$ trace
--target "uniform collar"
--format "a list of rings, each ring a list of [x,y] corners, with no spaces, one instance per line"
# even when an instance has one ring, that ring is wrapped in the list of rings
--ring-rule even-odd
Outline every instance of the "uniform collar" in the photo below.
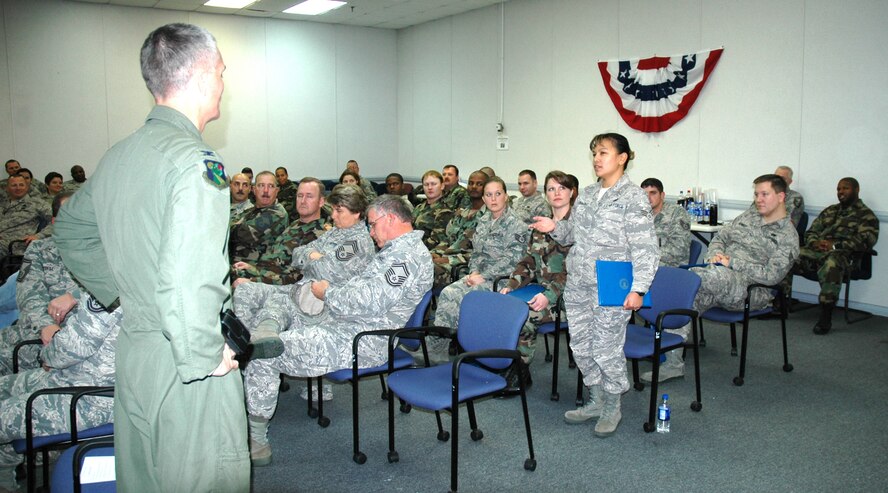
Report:
[[[163,121],[180,128],[192,134],[200,139],[200,133],[195,125],[182,113],[172,107],[160,105],[155,105],[147,117],[146,122],[153,120],[158,120]]]

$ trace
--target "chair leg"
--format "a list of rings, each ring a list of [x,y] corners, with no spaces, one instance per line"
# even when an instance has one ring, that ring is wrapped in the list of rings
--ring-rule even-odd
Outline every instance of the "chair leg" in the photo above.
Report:
[[[694,370],[695,374],[696,396],[696,401],[691,403],[691,409],[696,412],[700,411],[702,407],[702,401],[700,377],[700,369],[699,356],[698,341],[696,327],[696,321],[692,321],[693,341]]]
[[[581,372],[578,368],[577,373],[577,377],[576,396],[575,403],[578,407],[583,405],[584,403],[583,389],[584,389],[583,377]]]
[[[637,359],[631,359],[632,366],[633,380],[633,387],[636,391],[640,391],[644,389],[644,384],[640,382],[639,373],[639,367]]]
[[[560,398],[557,388],[558,382],[558,367],[560,347],[560,340],[559,331],[557,330],[553,332],[554,342],[554,354],[552,359],[553,363],[552,370],[552,385],[551,389],[550,400],[554,401],[558,401]],[[548,342],[547,344],[547,355],[548,353]],[[527,371],[529,371],[528,367]]]
[[[737,356],[738,352],[737,352],[736,329],[734,323],[731,323],[730,326],[731,348],[731,356]]]
[[[471,438],[476,441],[483,437],[483,432],[478,429],[476,416],[473,401],[466,401],[467,414],[468,414],[471,432]],[[456,440],[456,436],[454,434],[454,440]]]
[[[310,418],[316,418],[319,414],[317,410],[314,406],[313,397],[313,379],[310,377],[306,379],[307,393],[307,413]]]
[[[788,351],[786,331],[786,322],[785,318],[782,318],[781,321],[782,340],[783,346],[783,356],[784,360],[783,371],[786,372],[791,372],[793,369],[793,365],[788,362]]]
[[[569,360],[568,365],[569,369],[576,369],[576,364],[570,344],[570,335],[569,331],[565,330],[565,339],[567,346],[568,356]]]
[[[543,338],[546,352],[545,359],[546,362],[551,362],[553,359],[553,355],[550,353],[550,349],[547,335],[544,335]],[[555,336],[557,340],[557,331]]]
[[[387,388],[385,380],[383,374],[379,374],[379,377],[382,391],[380,399],[384,400],[387,398]]]
[[[745,372],[747,351],[747,347],[749,327],[748,307],[742,325],[742,334],[740,358],[739,376],[734,378],[733,383],[737,386],[742,386],[744,383]],[[733,333],[733,323],[732,325],[732,335]]]
[[[389,463],[394,463],[399,461],[399,456],[395,448],[394,415],[394,396],[390,386],[388,389],[388,418],[389,450],[387,454],[387,459]]]
[[[658,391],[660,359],[660,351],[658,346],[652,357],[652,373],[650,387],[651,391],[649,401],[649,406],[648,419],[643,426],[643,430],[648,433],[654,431],[655,427],[655,416]],[[659,346],[659,341],[656,345]]]
[[[846,323],[850,325],[870,318],[874,315],[872,313],[864,310],[850,308],[849,306],[850,280],[846,280],[845,284],[844,305],[844,318]],[[861,315],[861,316],[852,318],[849,314],[853,312]]]
[[[323,377],[319,376],[317,379],[317,388],[318,404],[317,409],[318,417],[317,421],[318,425],[324,428],[328,427],[330,423],[330,419],[323,414]],[[309,396],[312,390],[309,387]]]
[[[520,392],[522,405],[522,409],[525,426],[529,452],[529,458],[525,460],[524,468],[529,471],[534,471],[536,467],[536,463],[534,451],[527,404],[526,391],[522,377],[520,387]],[[521,370],[524,371],[530,371],[526,368]],[[558,337],[556,331],[556,338]]]
[[[703,320],[701,317],[699,321],[700,323],[699,327],[700,331],[700,335],[699,346],[702,347],[706,347],[706,343],[703,326]]]
[[[350,382],[352,387],[352,402],[353,430],[353,460],[358,464],[364,464],[366,461],[366,455],[360,451],[359,422],[359,397],[358,380],[354,380]],[[383,398],[387,397],[387,388]]]
[[[454,493],[458,491],[458,445],[459,439],[458,428],[459,406],[452,406],[451,411],[451,429],[452,433],[450,467],[451,465],[450,492]]]

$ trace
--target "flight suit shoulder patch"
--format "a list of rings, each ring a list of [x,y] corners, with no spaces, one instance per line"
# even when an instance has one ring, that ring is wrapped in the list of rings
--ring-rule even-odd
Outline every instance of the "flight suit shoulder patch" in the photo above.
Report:
[[[221,162],[209,159],[204,159],[204,164],[206,169],[204,177],[210,184],[219,189],[229,188],[229,180],[225,173],[224,165]]]

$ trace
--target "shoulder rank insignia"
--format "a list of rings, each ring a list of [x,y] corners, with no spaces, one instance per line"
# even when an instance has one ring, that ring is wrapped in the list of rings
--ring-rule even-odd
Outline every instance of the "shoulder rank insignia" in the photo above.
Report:
[[[204,159],[204,163],[206,167],[206,172],[205,177],[211,184],[220,189],[228,187],[228,177],[226,176],[223,164],[220,162],[208,159]]]
[[[394,287],[399,287],[403,285],[409,277],[410,274],[405,263],[395,263],[386,271],[385,276],[387,283]]]
[[[336,259],[340,261],[346,261],[354,257],[357,253],[358,248],[356,240],[350,240],[339,246],[336,250]]]

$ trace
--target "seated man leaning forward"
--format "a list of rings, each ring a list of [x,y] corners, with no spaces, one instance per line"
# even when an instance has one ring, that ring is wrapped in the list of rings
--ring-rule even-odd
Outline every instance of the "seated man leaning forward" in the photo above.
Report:
[[[781,281],[799,256],[798,235],[788,215],[784,204],[786,184],[782,177],[774,174],[761,175],[754,180],[756,210],[747,210],[728,224],[717,234],[708,247],[706,262],[710,265],[690,269],[700,276],[702,282],[695,299],[693,308],[701,314],[710,308],[717,306],[732,310],[743,310],[747,287],[755,283],[774,285]],[[684,375],[684,362],[679,348],[668,352],[665,363],[661,366],[658,378],[660,382]],[[765,308],[772,300],[769,289],[757,288],[751,292],[750,308],[754,310]],[[690,331],[690,324],[672,331],[686,339]],[[641,374],[641,380],[650,382],[652,376],[650,371]]]
[[[399,196],[383,195],[374,200],[368,208],[367,217],[371,235],[380,249],[363,272],[338,286],[322,279],[311,283],[312,293],[325,304],[321,313],[312,317],[298,317],[285,306],[270,301],[256,313],[241,309],[235,293],[235,311],[247,327],[255,327],[259,324],[274,324],[280,332],[285,352],[276,358],[252,360],[245,372],[245,390],[249,421],[251,458],[254,467],[271,463],[271,448],[267,438],[268,421],[273,416],[277,404],[280,373],[302,377],[313,377],[352,366],[352,339],[361,331],[403,327],[423,296],[432,286],[433,268],[431,257],[422,242],[422,232],[414,231],[411,224],[412,216]],[[359,366],[370,367],[384,363],[387,356],[387,339],[382,337],[367,337],[360,345]]]
[[[335,228],[306,245],[295,248],[292,253],[292,264],[305,276],[294,285],[279,286],[268,284],[246,282],[242,279],[235,280],[235,302],[239,310],[248,313],[256,313],[269,303],[279,305],[304,322],[309,321],[323,310],[323,301],[315,298],[311,290],[311,281],[324,280],[334,285],[342,285],[365,270],[377,251],[364,222],[368,202],[363,192],[357,185],[336,185],[328,199],[332,207],[332,218]],[[287,327],[279,327],[274,320],[259,321],[259,325],[252,327],[253,359],[272,358],[280,355],[285,348],[277,332]]]

